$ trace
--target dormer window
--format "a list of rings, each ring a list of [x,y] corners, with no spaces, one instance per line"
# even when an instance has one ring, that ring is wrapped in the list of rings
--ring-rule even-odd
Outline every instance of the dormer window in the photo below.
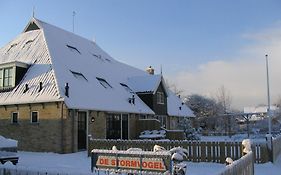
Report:
[[[75,78],[82,80],[88,81],[84,75],[82,73],[71,71],[71,72]]]
[[[13,67],[6,67],[8,68],[4,68],[0,69],[0,88],[8,88],[13,87],[14,83],[13,79],[14,75],[15,77]]]
[[[119,84],[123,87],[124,87],[127,92],[133,93],[132,89],[127,86],[126,84],[122,83]]]
[[[9,87],[13,86],[13,82],[14,72],[12,67],[8,67],[10,68],[4,68],[3,71],[4,69],[3,83],[3,87]]]
[[[27,64],[18,62],[13,62],[11,63],[7,63],[0,65],[0,89],[1,91],[5,90],[6,91],[11,89],[17,85],[20,82],[27,70],[28,66]]]
[[[75,47],[70,45],[66,45],[72,52],[76,52],[80,54],[82,53]]]
[[[112,88],[112,87],[105,79],[99,78],[97,76],[96,80],[97,79],[101,85],[105,88]]]

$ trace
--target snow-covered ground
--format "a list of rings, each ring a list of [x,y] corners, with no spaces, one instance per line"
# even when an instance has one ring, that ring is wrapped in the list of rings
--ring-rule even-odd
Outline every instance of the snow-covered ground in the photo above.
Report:
[[[85,175],[92,174],[90,168],[91,159],[87,157],[87,152],[81,152],[69,154],[42,153],[24,152],[19,152],[18,154],[20,158],[19,163],[15,166],[10,163],[6,163],[4,166],[0,164],[0,168],[5,167],[36,171],[44,172],[45,171],[52,172],[67,173],[73,175]],[[225,165],[221,164],[213,163],[206,163],[200,162],[202,163],[187,162],[187,175],[206,175],[206,174],[210,175],[215,174],[219,172],[223,169]],[[281,169],[281,156],[278,161],[274,164],[270,163],[262,164],[255,164],[255,175],[262,175],[266,174],[275,175],[280,175]]]
[[[243,140],[248,138],[247,135],[248,134],[237,134],[230,137],[228,136],[200,136],[200,140],[203,141],[219,141],[217,142],[221,141],[230,142],[234,141],[238,142],[242,142]],[[266,141],[265,136],[266,135],[250,135],[251,142],[252,141],[256,143],[259,142],[264,142]]]

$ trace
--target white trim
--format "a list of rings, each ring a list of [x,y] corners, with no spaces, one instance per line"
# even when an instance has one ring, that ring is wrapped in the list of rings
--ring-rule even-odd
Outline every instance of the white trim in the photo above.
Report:
[[[39,111],[31,111],[30,114],[30,123],[33,124],[38,124],[39,122]],[[32,114],[33,112],[37,112],[37,122],[32,122]]]

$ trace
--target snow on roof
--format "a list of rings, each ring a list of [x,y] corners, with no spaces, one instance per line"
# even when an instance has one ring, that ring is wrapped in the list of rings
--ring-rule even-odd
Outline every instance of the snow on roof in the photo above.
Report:
[[[195,117],[194,113],[193,112],[187,105],[183,103],[183,101],[170,90],[168,90],[169,96],[168,94],[167,101],[167,107],[168,115],[172,116],[185,117]]]
[[[23,32],[15,39],[0,49],[0,63],[19,62],[29,65],[27,72],[21,81],[11,92],[0,92],[0,105],[13,104],[59,101],[64,101],[69,108],[74,109],[96,110],[116,112],[155,114],[141,99],[126,87],[132,88],[136,92],[155,92],[157,89],[162,79],[161,75],[148,75],[147,72],[143,71],[120,62],[114,59],[105,52],[94,42],[86,39],[67,31],[33,18]],[[178,106],[174,104],[173,95],[168,100],[168,115],[172,114],[178,116],[186,116],[188,110],[184,107],[179,111],[173,108]],[[69,89],[69,96],[65,96],[65,84],[68,83]],[[39,93],[39,83],[43,82],[43,89]],[[36,29],[28,26],[33,23],[37,24]],[[28,84],[29,90],[24,93],[25,84]],[[134,104],[129,102],[134,97]]]
[[[154,94],[159,86],[161,82],[162,78],[162,76],[160,75],[153,75],[147,74],[143,76],[133,76],[128,78],[128,83],[131,88],[137,93],[152,93]]]
[[[268,106],[264,105],[260,106],[253,107],[255,106],[249,107],[244,107],[244,113],[266,113],[268,109]],[[277,106],[273,106],[271,105],[270,107],[272,111],[277,110],[278,108]]]
[[[39,102],[57,101],[61,100],[58,92],[54,77],[54,72],[51,64],[50,59],[42,31],[33,31],[31,32],[27,32],[20,35],[15,39],[2,48],[0,50],[0,61],[2,65],[4,64],[13,63],[17,64],[19,63],[23,64],[30,65],[28,71],[19,84],[10,92],[0,92],[0,105],[28,103]],[[40,81],[43,82],[43,87],[42,91],[38,92],[39,84]],[[29,90],[24,94],[25,84],[28,84]]]

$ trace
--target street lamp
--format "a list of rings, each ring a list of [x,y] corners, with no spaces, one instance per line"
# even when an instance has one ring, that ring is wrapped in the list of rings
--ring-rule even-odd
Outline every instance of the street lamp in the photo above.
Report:
[[[268,107],[267,111],[268,117],[268,132],[270,133],[267,133],[271,135],[272,128],[270,127],[272,127],[271,120],[271,116],[270,101],[270,93],[269,82],[269,78],[268,63],[268,56],[267,54],[265,55],[266,59],[266,66],[267,82],[267,93]]]

